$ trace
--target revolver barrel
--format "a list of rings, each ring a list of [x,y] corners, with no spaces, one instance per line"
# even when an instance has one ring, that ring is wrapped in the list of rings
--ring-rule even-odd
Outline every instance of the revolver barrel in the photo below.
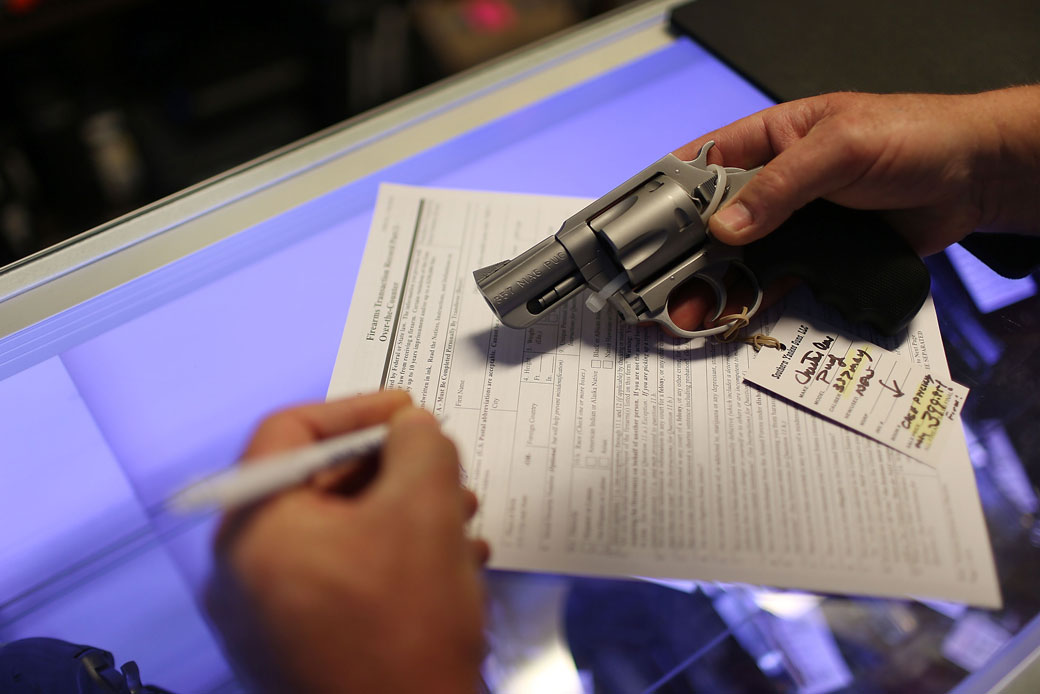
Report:
[[[585,282],[579,269],[567,251],[554,235],[548,237],[516,258],[476,270],[474,276],[480,291],[495,314],[504,325],[515,328],[524,328],[538,320],[545,311],[568,299],[584,287]]]

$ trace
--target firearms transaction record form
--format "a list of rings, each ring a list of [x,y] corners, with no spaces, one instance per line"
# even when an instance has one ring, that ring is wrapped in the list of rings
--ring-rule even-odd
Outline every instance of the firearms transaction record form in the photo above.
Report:
[[[464,191],[384,185],[380,190],[369,237],[329,389],[330,398],[387,387],[409,389],[416,402],[440,415],[459,449],[466,483],[481,500],[470,530],[491,542],[493,568],[601,575],[633,575],[760,584],[824,592],[936,598],[997,608],[1000,598],[991,551],[964,436],[951,436],[941,464],[930,466],[798,408],[743,381],[755,353],[750,346],[674,339],[655,328],[628,326],[611,310],[593,313],[575,300],[523,331],[501,326],[476,288],[471,271],[516,256],[551,233],[586,201],[573,198]],[[948,377],[934,306],[929,300],[900,340],[885,346]]]

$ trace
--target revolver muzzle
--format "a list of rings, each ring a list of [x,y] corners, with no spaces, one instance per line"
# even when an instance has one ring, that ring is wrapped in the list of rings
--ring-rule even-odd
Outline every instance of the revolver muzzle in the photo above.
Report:
[[[515,328],[525,328],[539,319],[544,312],[571,297],[585,286],[585,281],[570,255],[554,236],[550,236],[516,258],[476,270],[473,274],[479,289],[490,307],[504,325]]]

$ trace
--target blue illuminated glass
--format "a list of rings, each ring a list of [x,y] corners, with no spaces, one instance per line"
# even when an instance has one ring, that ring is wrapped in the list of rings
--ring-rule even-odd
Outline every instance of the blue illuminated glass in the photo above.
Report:
[[[682,38],[663,50],[414,156],[133,281],[0,342],[0,433],[6,445],[0,502],[0,641],[34,635],[54,636],[113,650],[119,660],[137,659],[148,681],[183,692],[227,691],[236,685],[200,609],[200,596],[208,570],[210,523],[170,527],[153,512],[166,495],[191,479],[233,462],[261,416],[288,404],[324,398],[347,313],[379,182],[595,197],[695,136],[771,104],[766,98],[692,42]]]

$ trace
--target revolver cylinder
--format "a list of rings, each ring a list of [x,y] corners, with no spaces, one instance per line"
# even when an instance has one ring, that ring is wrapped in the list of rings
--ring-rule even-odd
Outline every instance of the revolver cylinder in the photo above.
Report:
[[[699,202],[675,180],[663,175],[657,175],[644,183],[616,203],[588,221],[589,225],[608,246],[615,261],[623,268],[631,287],[638,287],[675,264],[676,259],[690,254],[707,241],[706,229],[700,218]]]

